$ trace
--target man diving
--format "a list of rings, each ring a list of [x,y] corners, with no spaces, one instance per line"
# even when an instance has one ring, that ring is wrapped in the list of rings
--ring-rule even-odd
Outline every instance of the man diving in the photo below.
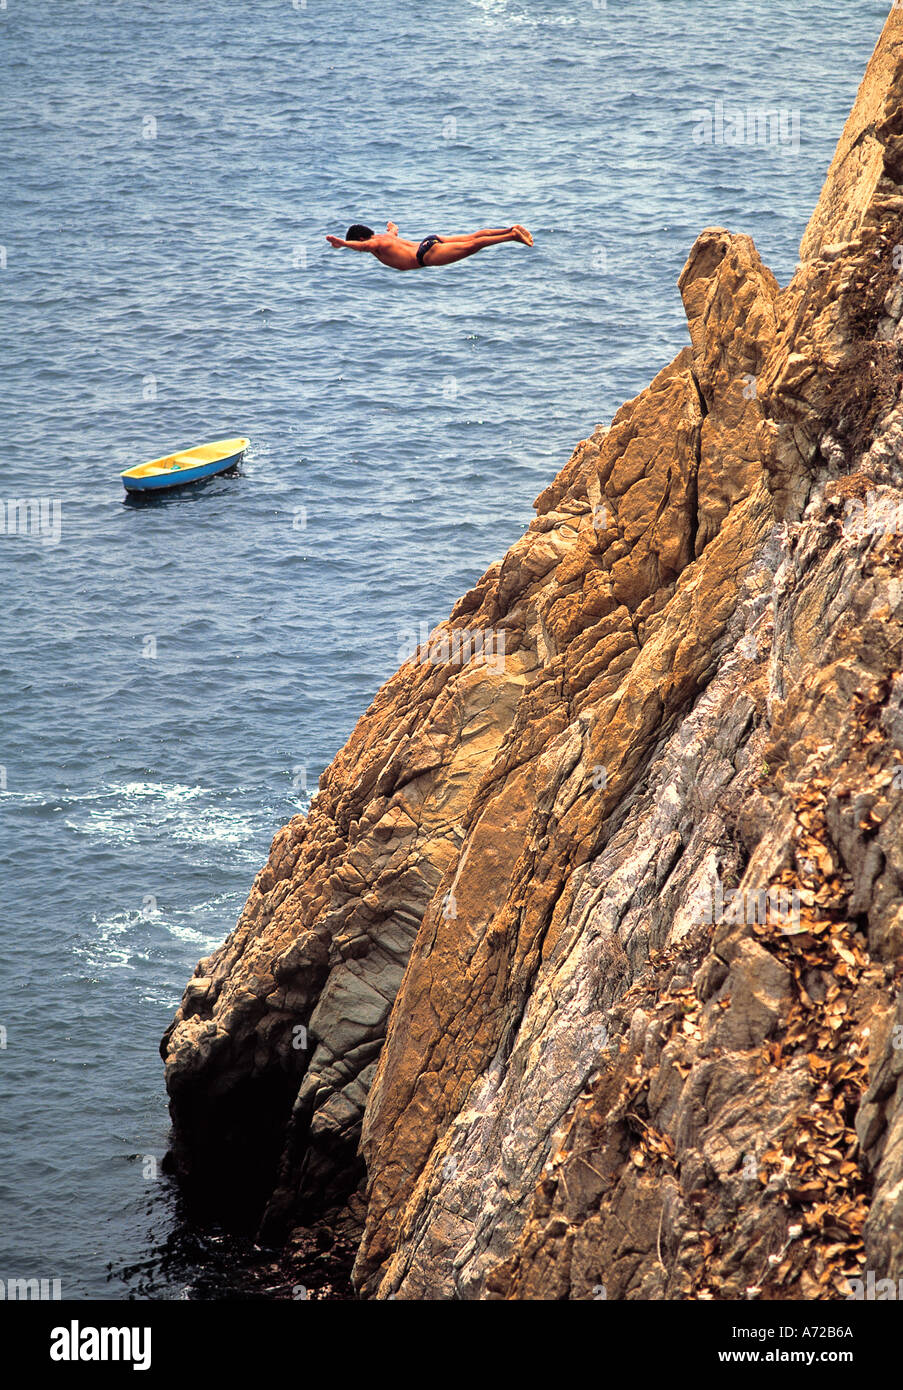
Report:
[[[344,239],[330,235],[325,239],[335,248],[343,247],[372,253],[382,264],[401,271],[425,267],[449,265],[488,247],[506,242],[516,241],[528,246],[533,246],[533,236],[520,223],[504,229],[483,229],[474,233],[448,236],[429,235],[418,243],[400,237],[397,224],[389,222],[385,233],[376,233],[368,227],[358,224],[350,226]]]

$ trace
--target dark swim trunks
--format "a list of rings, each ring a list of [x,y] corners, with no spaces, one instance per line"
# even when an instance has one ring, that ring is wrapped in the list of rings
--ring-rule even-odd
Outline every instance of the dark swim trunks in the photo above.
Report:
[[[442,238],[436,235],[430,235],[422,240],[419,245],[416,254],[417,261],[420,266],[424,268],[424,255],[435,245],[442,242]]]

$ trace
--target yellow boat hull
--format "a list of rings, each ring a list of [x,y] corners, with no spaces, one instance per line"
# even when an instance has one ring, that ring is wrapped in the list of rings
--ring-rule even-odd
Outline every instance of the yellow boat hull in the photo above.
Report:
[[[236,465],[241,459],[250,441],[242,436],[203,444],[156,459],[122,472],[121,477],[125,488],[130,491],[144,491],[181,486],[214,476]]]

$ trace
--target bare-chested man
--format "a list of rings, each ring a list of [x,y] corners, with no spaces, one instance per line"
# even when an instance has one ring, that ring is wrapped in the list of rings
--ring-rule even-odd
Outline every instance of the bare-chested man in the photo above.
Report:
[[[372,253],[384,265],[403,271],[424,267],[449,265],[493,245],[514,241],[533,246],[533,236],[520,223],[504,229],[483,229],[474,233],[448,236],[429,235],[418,243],[401,237],[395,222],[389,222],[385,233],[378,234],[368,227],[358,224],[350,226],[345,239],[329,235],[326,239],[335,248],[343,247]]]

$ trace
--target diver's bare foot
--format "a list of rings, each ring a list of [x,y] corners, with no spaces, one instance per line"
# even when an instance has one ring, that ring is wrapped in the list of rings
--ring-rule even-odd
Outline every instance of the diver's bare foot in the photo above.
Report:
[[[517,240],[528,246],[534,246],[533,238],[530,232],[521,224],[513,224],[512,229]]]

